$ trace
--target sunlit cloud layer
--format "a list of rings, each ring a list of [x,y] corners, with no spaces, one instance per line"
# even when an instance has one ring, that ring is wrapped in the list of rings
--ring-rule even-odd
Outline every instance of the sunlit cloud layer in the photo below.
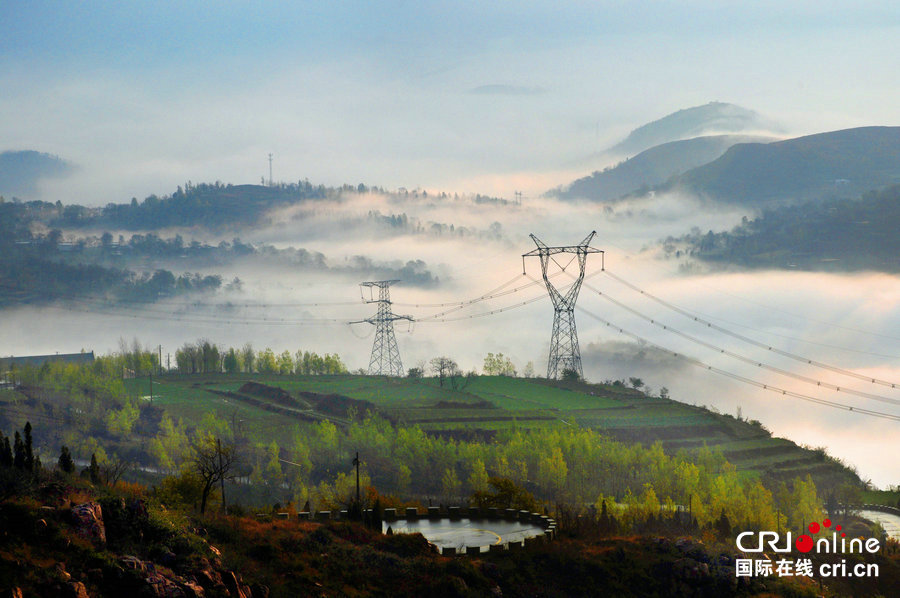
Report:
[[[272,214],[269,226],[239,234],[246,241],[319,251],[335,269],[361,255],[376,262],[423,260],[442,282],[433,289],[399,285],[391,289],[397,311],[422,319],[441,310],[399,305],[460,301],[479,296],[505,282],[525,286],[521,255],[534,247],[529,232],[551,245],[577,243],[593,230],[610,272],[725,327],[810,358],[873,376],[900,381],[899,284],[894,276],[748,272],[684,274],[653,250],[656,240],[690,230],[729,229],[746,213],[734,208],[715,210],[689,197],[671,196],[604,207],[543,199],[542,192],[609,165],[594,157],[638,126],[672,112],[716,100],[736,103],[782,123],[792,135],[856,126],[899,124],[900,10],[893,1],[846,7],[843,3],[765,2],[739,7],[717,2],[679,4],[600,2],[498,4],[470,3],[317,3],[245,5],[29,2],[0,4],[0,150],[32,149],[57,155],[80,166],[70,178],[42,182],[40,199],[96,205],[170,193],[186,182],[258,183],[267,174],[271,152],[275,181],[370,185],[428,191],[431,200],[399,200],[373,193],[340,203],[314,203]],[[169,313],[23,308],[4,314],[0,337],[4,354],[117,350],[120,337],[163,347],[164,354],[202,336],[219,344],[339,352],[353,369],[367,365],[372,331],[367,325],[285,325],[276,319],[331,318],[344,322],[370,316],[353,272],[309,272],[276,264],[238,263],[213,270],[245,281],[243,294],[212,297],[206,306],[170,305]],[[665,385],[676,399],[758,419],[779,435],[828,448],[880,484],[897,483],[900,467],[882,442],[896,437],[894,424],[777,396],[671,358],[579,312],[577,318],[587,377],[596,380],[641,377],[656,390]],[[531,360],[539,373],[545,370],[553,311],[540,284],[473,306],[453,316],[476,315],[541,296],[545,299],[491,317],[397,326],[405,366],[449,354],[466,369],[479,368],[487,352],[504,352],[521,369]],[[833,400],[898,411],[895,407],[823,391],[717,354],[629,314],[585,288],[578,305],[653,343],[748,378]],[[710,332],[602,275],[594,255],[588,265],[589,285],[681,330],[751,357],[831,382],[839,379]],[[466,237],[391,233],[366,221],[370,210],[497,234]],[[474,205],[464,194],[483,193],[512,199],[516,190],[525,193],[522,206]],[[232,239],[201,231],[181,232],[209,243]],[[219,303],[230,301],[260,305],[217,313]],[[353,305],[313,307],[286,304],[359,301]],[[528,263],[528,276],[539,277],[537,263]],[[443,191],[462,200],[435,201]],[[263,314],[274,321],[247,323]]]

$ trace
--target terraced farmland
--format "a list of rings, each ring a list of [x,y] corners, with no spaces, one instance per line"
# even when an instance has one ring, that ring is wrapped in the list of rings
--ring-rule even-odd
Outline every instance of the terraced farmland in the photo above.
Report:
[[[194,422],[209,410],[221,418],[239,417],[268,438],[277,437],[281,429],[327,419],[339,426],[346,425],[353,411],[358,414],[369,409],[400,425],[416,425],[431,434],[461,438],[491,439],[498,430],[514,427],[522,429],[547,426],[581,426],[595,429],[624,442],[661,443],[666,451],[695,450],[705,445],[720,450],[738,469],[752,475],[786,478],[811,472],[822,481],[845,477],[847,471],[818,451],[802,448],[787,440],[772,437],[761,426],[668,399],[653,398],[621,386],[558,383],[544,380],[485,376],[442,386],[434,379],[401,379],[352,375],[324,376],[218,375],[166,376],[154,382],[154,402],[175,416]],[[288,406],[258,392],[248,391],[248,381],[282,390],[299,402]],[[130,391],[147,397],[148,380],[128,380]]]

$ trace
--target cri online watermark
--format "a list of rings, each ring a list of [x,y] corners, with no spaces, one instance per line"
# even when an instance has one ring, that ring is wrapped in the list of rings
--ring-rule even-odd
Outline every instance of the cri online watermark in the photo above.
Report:
[[[773,531],[753,532],[749,531],[739,534],[736,539],[736,547],[744,553],[790,553],[794,548],[801,553],[813,553],[819,555],[856,555],[875,554],[881,549],[880,542],[877,538],[852,538],[848,540],[840,525],[835,525],[830,536],[824,535],[815,540],[812,536],[821,532],[826,535],[832,524],[831,519],[825,519],[821,525],[816,521],[809,525],[809,534],[802,534],[794,540],[790,531],[783,535]],[[769,576],[775,574],[780,577],[789,576],[814,576],[816,568],[811,558],[784,558],[773,560],[768,558],[758,559],[736,559],[736,577]],[[848,564],[845,558],[839,562],[825,562],[818,565],[818,575],[823,578],[834,577],[877,577],[879,573],[878,563],[853,562]]]

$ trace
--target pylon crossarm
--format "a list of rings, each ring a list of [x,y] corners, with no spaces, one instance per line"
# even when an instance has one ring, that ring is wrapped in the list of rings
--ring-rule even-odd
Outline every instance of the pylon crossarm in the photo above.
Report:
[[[554,255],[561,253],[581,253],[585,254],[592,253],[603,253],[603,251],[595,248],[578,245],[579,246],[544,247],[540,247],[523,254],[523,257]]]

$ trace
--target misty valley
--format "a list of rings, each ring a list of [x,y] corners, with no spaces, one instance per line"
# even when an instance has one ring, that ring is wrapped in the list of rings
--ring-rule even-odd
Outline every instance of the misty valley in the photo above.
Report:
[[[556,580],[557,596],[592,595],[600,585],[617,596],[816,595],[819,586],[806,577],[740,577],[733,538],[742,531],[790,530],[797,535],[832,518],[853,536],[877,538],[883,549],[867,556],[881,574],[864,585],[870,596],[900,579],[900,544],[891,522],[900,514],[896,436],[900,348],[900,261],[900,127],[866,127],[793,138],[753,111],[715,102],[647,123],[602,155],[606,168],[532,197],[516,191],[512,198],[444,191],[298,182],[184,183],[171,193],[100,206],[38,199],[41,179],[67,177],[63,159],[34,152],[0,154],[0,172],[25,172],[0,188],[0,392],[0,530],[24,539],[15,545],[0,539],[0,577],[36,592],[134,592],[171,596],[352,595],[422,595],[527,595],[568,567],[580,573]],[[394,532],[402,512],[413,519],[465,520],[484,534],[491,517],[539,523],[540,537],[487,544],[436,547],[435,539]],[[828,596],[856,590],[858,580],[834,579]],[[815,566],[836,562],[836,555],[815,555]]]

